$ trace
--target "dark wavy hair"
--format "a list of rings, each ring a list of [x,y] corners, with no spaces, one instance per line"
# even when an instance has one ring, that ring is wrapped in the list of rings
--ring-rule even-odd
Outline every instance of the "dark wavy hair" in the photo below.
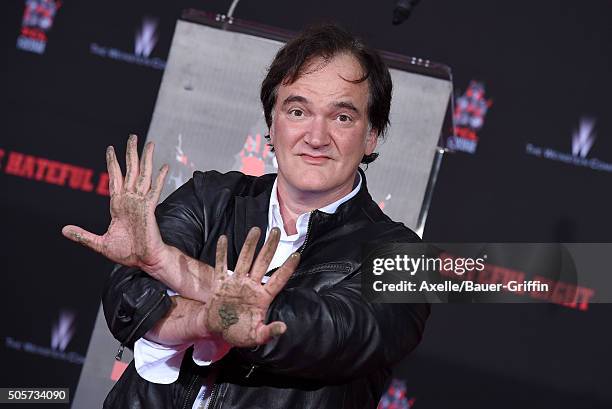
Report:
[[[294,83],[303,73],[303,69],[312,58],[321,57],[327,62],[337,55],[343,53],[347,53],[355,57],[359,62],[364,72],[363,77],[352,82],[359,83],[367,80],[369,93],[367,114],[370,126],[377,131],[377,138],[383,138],[389,123],[389,116],[392,93],[392,81],[388,68],[376,51],[368,47],[360,40],[344,29],[334,24],[324,24],[309,27],[280,49],[276,55],[261,86],[260,98],[264,109],[265,119],[269,129],[272,124],[272,112],[276,101],[278,89],[281,83],[285,85]],[[378,152],[363,156],[361,163],[367,164],[373,162],[378,156]]]

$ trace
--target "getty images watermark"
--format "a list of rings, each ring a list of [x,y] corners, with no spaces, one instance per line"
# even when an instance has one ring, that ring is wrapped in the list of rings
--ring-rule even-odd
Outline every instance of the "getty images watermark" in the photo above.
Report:
[[[427,257],[423,255],[415,258],[405,254],[401,255],[397,254],[394,258],[374,258],[372,269],[374,275],[379,276],[386,272],[394,272],[407,274],[413,277],[419,272],[431,274],[437,272],[462,276],[467,272],[483,272],[486,267],[485,261],[486,257],[473,258],[467,257],[453,257],[447,253],[437,257]],[[514,292],[535,291],[549,291],[549,284],[536,280],[524,280],[520,282],[511,279],[506,283],[481,283],[469,280],[463,280],[456,282],[449,280],[441,282],[430,282],[424,279],[417,284],[416,280],[402,280],[398,283],[386,283],[381,279],[373,281],[373,288],[375,292],[394,291],[446,292],[453,291],[465,292],[498,291],[506,290]]]
[[[364,249],[364,263],[362,267],[362,294],[369,300],[375,302],[476,302],[511,303],[548,302],[585,311],[591,302],[612,302],[612,279],[607,272],[606,254],[612,252],[612,243],[473,243],[466,244],[448,243],[397,243]]]

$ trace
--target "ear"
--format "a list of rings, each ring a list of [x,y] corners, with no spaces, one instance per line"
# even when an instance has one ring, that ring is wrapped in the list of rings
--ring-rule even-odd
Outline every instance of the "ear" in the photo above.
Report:
[[[368,134],[366,135],[365,146],[365,155],[369,155],[373,153],[377,145],[378,137],[378,133],[377,129],[373,128],[368,131]]]
[[[274,138],[273,133],[274,135],[273,127],[273,123],[269,128],[268,134],[269,136],[269,140],[266,142],[272,145],[274,145]]]

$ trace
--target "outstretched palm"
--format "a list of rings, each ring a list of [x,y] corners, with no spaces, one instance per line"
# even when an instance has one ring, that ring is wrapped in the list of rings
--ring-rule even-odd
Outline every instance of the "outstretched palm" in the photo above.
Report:
[[[102,236],[96,235],[76,226],[70,225],[64,227],[61,232],[70,239],[80,243],[100,253],[112,261],[128,266],[138,267],[145,270],[150,270],[160,263],[165,247],[158,228],[154,213],[169,167],[165,164],[161,169],[154,186],[151,186],[153,154],[154,146],[152,142],[146,144],[140,165],[137,152],[137,140],[135,135],[130,135],[127,145],[126,158],[126,175],[124,180],[113,147],[107,147],[106,157],[109,176],[110,207],[111,221],[106,233]]]
[[[272,337],[282,335],[286,330],[286,324],[278,321],[267,324],[264,323],[268,309],[273,299],[282,289],[299,263],[299,253],[294,253],[287,260],[272,276],[266,284],[262,286],[261,281],[272,259],[280,238],[280,231],[276,228],[272,229],[269,237],[254,263],[253,258],[260,233],[259,228],[252,228],[248,234],[242,249],[233,275],[227,275],[227,240],[225,236],[220,237],[217,244],[215,272],[211,299],[206,305],[206,327],[212,333],[220,333],[225,341],[234,346],[249,347],[264,344]]]

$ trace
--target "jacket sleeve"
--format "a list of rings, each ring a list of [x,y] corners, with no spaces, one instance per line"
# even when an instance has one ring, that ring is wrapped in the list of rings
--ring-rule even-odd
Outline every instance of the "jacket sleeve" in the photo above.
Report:
[[[114,337],[122,343],[132,349],[135,341],[143,336],[160,319],[166,315],[171,306],[171,301],[166,292],[167,286],[151,277],[139,269],[116,264],[113,269],[105,285],[102,297],[104,314],[109,328]],[[198,258],[202,249],[206,227],[206,222],[203,212],[203,204],[197,194],[203,182],[204,174],[196,171],[192,178],[174,192],[156,208],[155,214],[163,241],[179,249],[189,256]]]
[[[288,324],[286,333],[253,350],[241,349],[240,353],[246,359],[270,372],[331,382],[339,382],[360,377],[379,369],[393,365],[415,348],[421,340],[426,320],[430,312],[430,304],[393,304],[371,303],[362,298],[360,272],[333,287],[317,292],[308,288],[294,288],[282,291],[275,299],[268,312],[267,322],[279,320]]]

